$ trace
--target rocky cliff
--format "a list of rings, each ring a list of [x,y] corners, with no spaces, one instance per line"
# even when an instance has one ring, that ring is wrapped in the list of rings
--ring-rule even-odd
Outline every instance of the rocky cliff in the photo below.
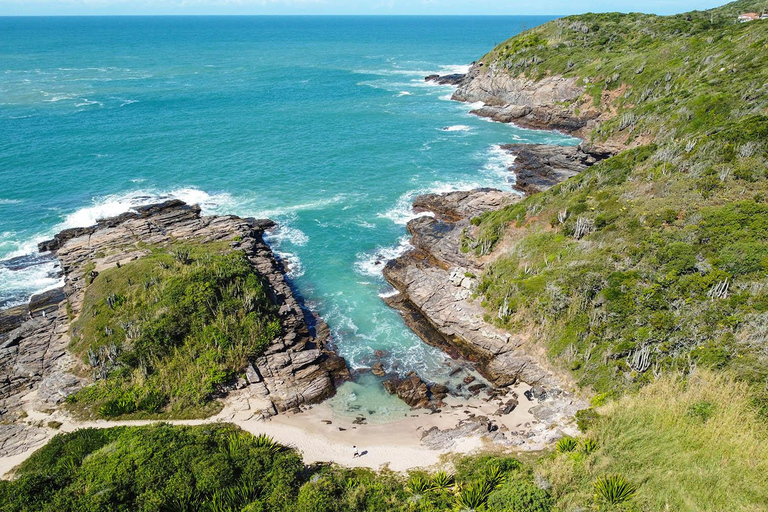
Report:
[[[83,370],[82,363],[68,354],[71,324],[81,312],[89,277],[103,270],[143,258],[152,247],[161,247],[181,241],[228,243],[232,249],[243,251],[257,273],[267,285],[268,292],[277,309],[283,331],[247,369],[247,389],[260,409],[257,413],[267,416],[326,398],[334,393],[334,376],[344,376],[346,369],[344,361],[327,349],[328,327],[304,309],[286,281],[283,268],[262,238],[264,230],[274,226],[272,221],[240,218],[235,216],[202,216],[199,208],[179,201],[169,201],[161,204],[137,208],[132,212],[100,221],[94,226],[65,230],[51,240],[40,244],[40,251],[51,251],[60,262],[64,278],[63,288],[34,297],[28,306],[19,307],[0,313],[0,415],[3,421],[9,421],[32,399],[36,408],[50,408],[89,382],[88,372]]]
[[[486,211],[495,210],[519,200],[519,195],[492,189],[478,189],[470,191],[419,196],[414,202],[414,210],[434,212],[434,217],[419,217],[407,223],[414,249],[387,263],[384,272],[385,277],[400,293],[388,299],[388,303],[402,312],[407,324],[425,341],[444,350],[453,356],[475,361],[480,372],[496,386],[505,386],[520,380],[530,383],[546,382],[553,385],[557,384],[551,373],[527,349],[524,340],[495,327],[484,320],[484,311],[480,303],[472,298],[477,278],[482,272],[484,262],[460,250],[462,234],[471,229],[470,218]]]

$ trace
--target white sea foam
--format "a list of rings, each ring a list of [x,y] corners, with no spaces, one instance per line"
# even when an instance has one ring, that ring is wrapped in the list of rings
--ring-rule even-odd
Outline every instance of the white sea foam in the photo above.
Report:
[[[444,75],[447,74],[465,74],[469,72],[471,65],[445,65],[440,67],[440,74]]]
[[[362,220],[357,220],[353,223],[358,226],[367,229],[373,229],[377,226],[375,224]]]
[[[420,195],[432,193],[439,194],[461,190],[469,190],[484,186],[483,184],[474,181],[470,182],[462,181],[450,183],[437,182],[426,188],[413,190],[407,192],[399,197],[395,205],[390,209],[383,213],[376,214],[381,218],[386,218],[392,221],[396,224],[403,225],[407,224],[410,220],[425,216],[434,216],[433,212],[421,212],[417,213],[413,211],[412,205],[414,198]]]
[[[86,98],[82,98],[81,102],[75,104],[75,107],[81,107],[93,105],[99,105],[97,106],[103,107],[103,103],[99,101],[95,100],[90,100]]]
[[[270,232],[265,236],[269,244],[274,246],[277,248],[281,247],[284,242],[288,242],[296,246],[305,246],[309,241],[309,237],[304,232],[297,228],[282,224],[278,226],[278,228]]]
[[[399,291],[393,288],[390,289],[379,293],[378,296],[382,298],[388,298],[393,297],[397,295],[399,295]]]
[[[146,191],[142,190],[119,194],[114,194],[95,198],[90,206],[84,207],[66,216],[63,222],[54,229],[54,233],[67,228],[93,225],[100,219],[116,216],[131,210],[139,206],[172,199],[179,199],[188,204],[199,204],[204,213],[215,213],[222,204],[230,204],[232,200],[229,194],[220,194],[212,195],[204,191],[194,188],[181,188],[166,192],[150,190]]]
[[[0,198],[0,205],[9,205],[18,204],[22,203],[22,200],[14,199],[8,199]]]
[[[446,95],[440,96],[439,99],[443,101],[452,101],[453,94],[448,94]]]
[[[505,182],[514,183],[515,175],[508,170],[515,162],[516,156],[503,149],[500,145],[492,145],[487,152],[487,160],[485,165],[483,166],[482,171],[491,178],[501,180]]]
[[[321,210],[328,206],[344,201],[344,199],[348,197],[346,194],[338,194],[334,196],[306,203],[303,203],[275,208],[262,210],[254,214],[255,217],[270,218],[280,217],[301,211]]]
[[[382,271],[387,262],[400,256],[412,248],[408,236],[403,236],[398,241],[397,245],[389,247],[380,247],[371,252],[357,254],[357,260],[354,265],[355,271],[359,274],[374,277],[381,277]]]
[[[397,95],[397,97],[409,96],[413,95],[413,93],[406,91],[400,91]]]
[[[295,253],[280,251],[275,250],[275,253],[284,263],[287,268],[287,276],[290,278],[295,279],[304,275],[305,271],[302,261]]]
[[[448,132],[467,132],[471,130],[471,127],[470,127],[466,125],[453,125],[455,126],[450,126],[442,128],[440,130]]]
[[[26,303],[33,294],[57,287],[63,284],[62,280],[58,275],[58,263],[52,259],[39,264],[35,264],[19,270],[12,270],[0,265],[0,304],[3,308],[10,307]]]

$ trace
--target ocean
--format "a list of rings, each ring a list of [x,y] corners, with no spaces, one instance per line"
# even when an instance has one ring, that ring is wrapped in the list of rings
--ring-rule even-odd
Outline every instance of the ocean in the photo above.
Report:
[[[509,189],[514,178],[507,170],[512,161],[497,145],[512,142],[576,144],[571,137],[490,122],[468,114],[472,106],[450,101],[452,87],[424,83],[426,74],[461,72],[496,44],[551,17],[57,17],[50,18],[0,18],[0,308],[23,303],[34,293],[60,284],[54,261],[35,255],[37,243],[64,228],[89,225],[101,217],[119,214],[134,206],[173,197],[201,205],[204,212],[270,218],[281,225],[268,239],[275,252],[288,263],[294,288],[331,326],[335,346],[352,368],[369,367],[375,350],[386,351],[385,368],[416,372],[436,381],[447,375],[446,356],[421,342],[380,298],[392,291],[380,274],[384,263],[409,248],[405,225],[412,216],[410,202],[418,194],[488,186]],[[378,382],[369,375],[345,386],[334,400],[339,411],[374,410],[382,417],[403,412],[398,400],[386,398]]]

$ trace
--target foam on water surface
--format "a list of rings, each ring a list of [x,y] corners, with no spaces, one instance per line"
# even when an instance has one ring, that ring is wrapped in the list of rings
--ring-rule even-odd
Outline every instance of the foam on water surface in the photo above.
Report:
[[[175,198],[201,205],[204,213],[275,219],[279,227],[265,238],[287,267],[292,287],[329,323],[334,345],[353,367],[363,370],[375,362],[374,351],[385,351],[382,364],[396,372],[418,371],[426,379],[444,379],[448,361],[440,351],[421,342],[379,296],[394,293],[380,274],[385,261],[409,249],[405,224],[416,216],[411,204],[416,195],[491,186],[509,188],[508,159],[493,147],[510,142],[575,143],[566,137],[486,122],[467,113],[474,105],[446,101],[454,87],[424,81],[425,75],[465,73],[469,63],[525,25],[531,27],[531,18],[297,18],[146,18],[0,19],[0,44],[36,58],[8,62],[0,76],[3,161],[0,176],[9,185],[0,196],[0,301],[25,301],[35,292],[61,283],[50,261],[34,261],[20,269],[8,261],[35,254],[37,243],[68,227],[85,226],[144,204]],[[362,379],[350,386],[356,404],[375,404],[378,411],[402,406],[395,398],[382,396],[379,381]],[[61,47],[60,37],[67,37],[72,44]]]

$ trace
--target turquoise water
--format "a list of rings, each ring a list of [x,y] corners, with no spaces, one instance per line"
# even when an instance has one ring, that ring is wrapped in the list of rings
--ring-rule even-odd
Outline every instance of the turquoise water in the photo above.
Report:
[[[543,17],[180,17],[141,18],[0,18],[0,306],[25,302],[32,293],[58,284],[53,262],[31,258],[36,242],[65,227],[91,224],[95,220],[168,195],[201,204],[205,212],[273,218],[282,226],[269,240],[276,252],[289,263],[294,286],[331,326],[337,348],[354,369],[369,365],[375,350],[387,350],[386,366],[438,378],[446,373],[445,356],[420,342],[379,298],[390,291],[380,274],[383,262],[408,248],[405,225],[410,216],[410,201],[419,193],[484,186],[509,187],[509,158],[497,149],[498,143],[533,142],[575,143],[567,137],[488,122],[469,115],[470,106],[448,101],[453,88],[424,84],[425,74],[457,72],[498,43],[520,31],[548,20]],[[380,391],[363,380],[361,387],[341,401]]]

